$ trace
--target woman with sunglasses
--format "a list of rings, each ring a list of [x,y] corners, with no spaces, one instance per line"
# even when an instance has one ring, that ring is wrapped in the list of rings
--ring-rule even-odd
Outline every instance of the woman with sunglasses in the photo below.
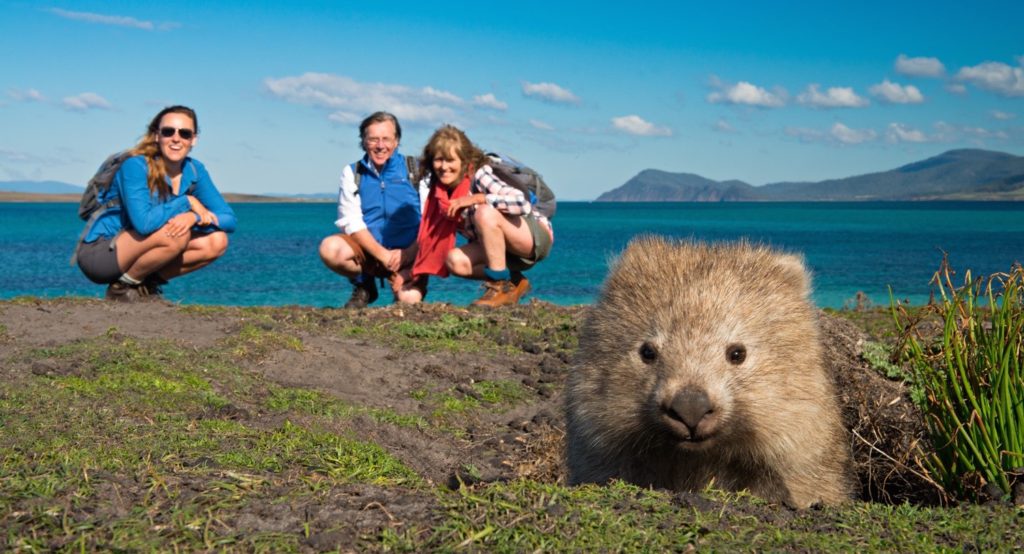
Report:
[[[171,106],[160,111],[148,125],[146,134],[129,153],[106,190],[100,192],[98,202],[106,208],[86,232],[78,254],[78,265],[85,275],[95,283],[108,284],[106,299],[121,301],[130,301],[161,294],[160,286],[172,279],[208,265],[225,253],[228,243],[227,233],[233,232],[236,224],[235,214],[217,190],[203,164],[188,156],[199,135],[196,113],[185,106]]]

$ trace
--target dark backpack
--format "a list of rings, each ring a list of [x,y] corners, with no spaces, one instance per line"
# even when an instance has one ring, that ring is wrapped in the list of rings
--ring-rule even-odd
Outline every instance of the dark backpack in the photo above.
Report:
[[[105,205],[100,205],[98,197],[110,187],[114,177],[125,160],[133,155],[128,151],[122,151],[113,154],[106,158],[94,175],[89,181],[81,197],[78,213],[81,220],[88,221],[94,216],[98,217],[104,211],[120,204],[119,199],[112,200]]]
[[[494,173],[499,179],[521,191],[526,195],[535,210],[541,215],[550,220],[555,216],[557,206],[554,193],[545,182],[539,173],[511,157],[489,152],[487,155],[490,160],[490,165]]]

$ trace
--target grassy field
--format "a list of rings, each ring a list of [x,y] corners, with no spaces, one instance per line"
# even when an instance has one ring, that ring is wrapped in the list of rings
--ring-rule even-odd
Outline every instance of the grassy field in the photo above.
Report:
[[[557,381],[518,377],[522,366],[542,354],[549,359],[570,355],[579,312],[532,306],[499,318],[460,311],[423,313],[419,319],[379,317],[370,321],[336,311],[326,315],[286,309],[173,308],[175,321],[214,322],[223,333],[196,343],[133,333],[125,324],[67,339],[27,340],[18,320],[34,304],[65,322],[68,313],[96,309],[100,302],[20,300],[0,303],[3,371],[0,390],[0,550],[17,552],[168,551],[311,552],[318,551],[473,551],[502,552],[621,551],[1010,552],[1024,547],[1024,508],[1011,502],[932,506],[854,501],[843,507],[795,511],[748,496],[709,489],[700,493],[653,492],[622,483],[566,488],[557,474],[525,473],[531,456],[523,456],[497,479],[482,479],[473,463],[463,463],[458,482],[447,483],[414,468],[416,457],[389,446],[403,437],[424,436],[455,449],[500,433],[483,431],[485,415],[552,402],[557,412]],[[380,353],[381,360],[458,359],[460,363],[438,369],[457,373],[460,365],[485,365],[498,376],[452,388],[446,383],[419,383],[399,392],[403,406],[365,405],[325,391],[268,377],[266,366],[315,355],[317,339]],[[558,454],[559,421],[528,435],[522,450],[539,458]],[[465,354],[466,343],[494,344],[492,351]]]

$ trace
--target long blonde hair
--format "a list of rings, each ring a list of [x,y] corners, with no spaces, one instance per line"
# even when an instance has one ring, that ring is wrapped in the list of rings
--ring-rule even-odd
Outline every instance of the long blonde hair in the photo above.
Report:
[[[471,166],[475,171],[488,162],[485,153],[472,143],[463,131],[451,125],[444,125],[435,131],[424,148],[420,163],[420,175],[429,175],[433,173],[433,162],[435,157],[439,155],[447,156],[453,150],[462,162],[462,171],[455,182],[461,181],[467,171]]]
[[[157,192],[161,198],[166,198],[170,193],[170,187],[167,183],[168,172],[163,158],[160,153],[159,140],[159,128],[162,118],[169,113],[177,113],[190,117],[193,123],[195,136],[198,136],[199,129],[197,117],[194,110],[185,106],[175,105],[164,108],[152,119],[147,128],[147,132],[129,152],[133,155],[141,155],[146,158],[147,166],[147,184],[151,193]]]

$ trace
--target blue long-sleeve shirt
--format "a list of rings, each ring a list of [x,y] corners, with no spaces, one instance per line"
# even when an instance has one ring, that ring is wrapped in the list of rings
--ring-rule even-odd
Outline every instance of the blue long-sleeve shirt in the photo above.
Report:
[[[112,238],[123,229],[134,229],[142,235],[148,235],[159,229],[176,215],[187,212],[191,209],[185,194],[190,194],[196,198],[211,212],[217,216],[219,224],[202,227],[196,225],[193,230],[204,231],[221,230],[230,233],[235,230],[237,220],[233,211],[217,190],[203,164],[191,158],[184,159],[178,195],[170,192],[167,197],[161,199],[158,193],[150,192],[147,183],[147,163],[144,156],[133,156],[124,162],[115,176],[110,187],[97,199],[101,205],[115,198],[120,198],[120,206],[111,208],[98,218],[85,238],[85,242],[92,242],[101,237]]]

